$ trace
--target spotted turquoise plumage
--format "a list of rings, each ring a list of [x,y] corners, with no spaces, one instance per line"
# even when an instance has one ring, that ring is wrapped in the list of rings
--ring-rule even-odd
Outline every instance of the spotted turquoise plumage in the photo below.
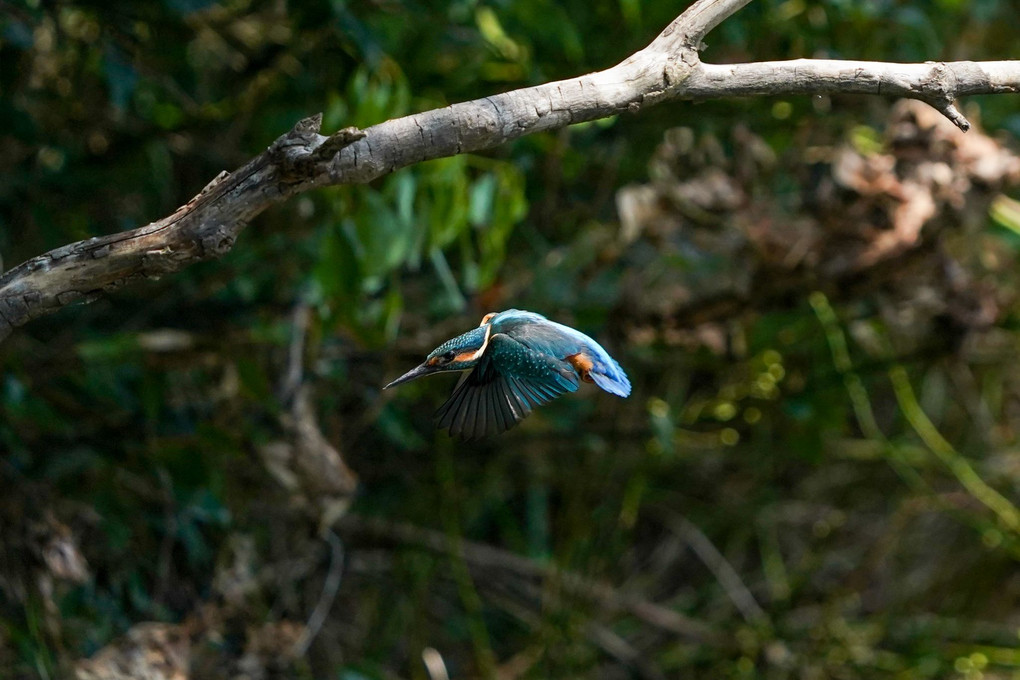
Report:
[[[445,342],[430,353],[423,364],[389,384],[386,388],[432,373],[469,370],[458,383],[451,396],[436,414],[438,427],[450,430],[451,435],[469,440],[507,430],[528,416],[534,408],[563,394],[576,391],[582,381],[587,381],[616,396],[625,397],[631,393],[630,382],[619,364],[595,341],[581,332],[531,312],[513,309],[486,315],[479,327]]]

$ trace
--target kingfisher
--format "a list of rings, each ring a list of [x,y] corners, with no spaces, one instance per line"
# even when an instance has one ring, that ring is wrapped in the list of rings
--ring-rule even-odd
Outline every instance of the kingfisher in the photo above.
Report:
[[[592,338],[572,328],[549,320],[540,314],[516,309],[486,314],[478,327],[445,342],[431,352],[423,363],[385,386],[384,390],[429,374],[466,371],[436,415],[437,426],[464,440],[470,440],[506,431],[528,416],[534,408],[565,393],[577,391],[581,381],[592,383],[609,393],[624,398],[631,393],[631,383],[619,364]]]

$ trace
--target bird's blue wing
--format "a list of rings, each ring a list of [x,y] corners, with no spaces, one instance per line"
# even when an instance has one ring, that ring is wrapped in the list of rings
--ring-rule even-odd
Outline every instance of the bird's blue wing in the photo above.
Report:
[[[587,365],[582,371],[582,378],[592,382],[605,391],[621,397],[627,397],[631,392],[631,385],[624,371],[599,343],[577,330],[531,313],[510,310],[505,318],[500,314],[492,320],[500,330],[530,349],[568,361],[573,357],[579,358],[574,369]]]
[[[579,384],[578,375],[568,363],[545,354],[530,349],[503,333],[492,334],[484,353],[477,366],[460,381],[451,396],[436,414],[438,428],[449,428],[450,434],[468,440],[505,431],[524,419],[534,407],[549,401],[567,392],[577,391]]]

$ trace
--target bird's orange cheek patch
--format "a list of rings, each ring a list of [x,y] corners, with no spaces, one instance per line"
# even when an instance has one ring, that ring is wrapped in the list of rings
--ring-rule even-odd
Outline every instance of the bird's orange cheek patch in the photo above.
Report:
[[[575,370],[579,373],[582,379],[587,382],[593,382],[589,374],[593,366],[593,362],[588,356],[583,353],[578,353],[565,357],[565,360],[573,366]]]
[[[453,362],[463,362],[472,360],[475,356],[475,352],[473,351],[458,353],[454,358]]]

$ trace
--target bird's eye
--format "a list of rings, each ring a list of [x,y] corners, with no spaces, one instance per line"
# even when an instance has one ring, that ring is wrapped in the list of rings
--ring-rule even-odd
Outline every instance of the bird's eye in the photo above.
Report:
[[[453,351],[449,351],[441,356],[442,363],[449,363],[453,361],[455,354]]]

